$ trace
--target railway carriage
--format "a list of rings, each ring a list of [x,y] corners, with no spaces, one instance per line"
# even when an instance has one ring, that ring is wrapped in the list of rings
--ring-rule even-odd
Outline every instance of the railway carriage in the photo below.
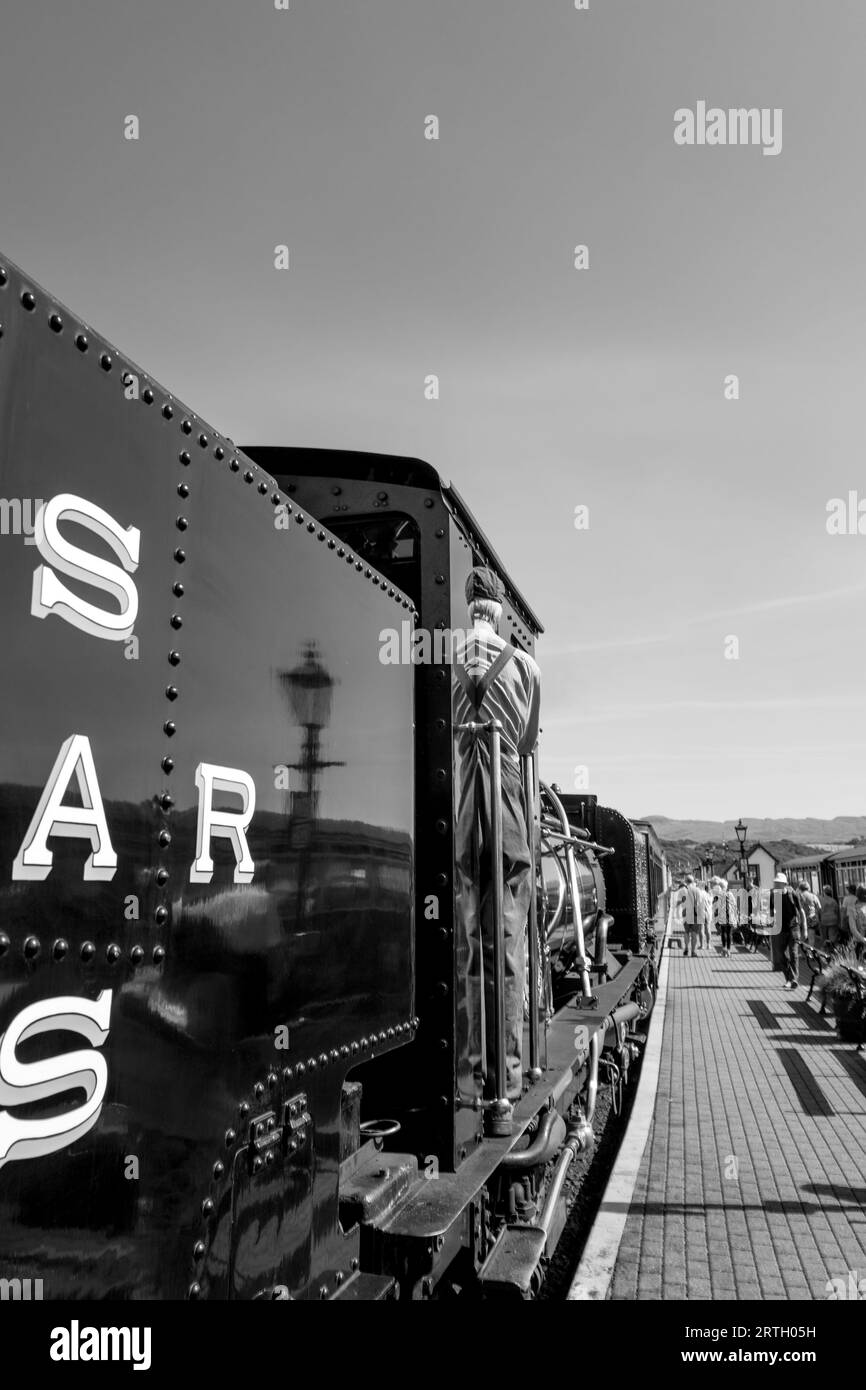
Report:
[[[829,858],[829,868],[832,874],[830,884],[834,889],[840,903],[847,892],[847,884],[852,883],[858,886],[866,883],[866,845],[860,845],[844,850],[838,851]]]

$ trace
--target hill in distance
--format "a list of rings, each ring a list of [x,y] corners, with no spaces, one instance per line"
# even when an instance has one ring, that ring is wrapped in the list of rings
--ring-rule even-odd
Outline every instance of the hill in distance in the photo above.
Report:
[[[788,841],[803,845],[842,845],[852,841],[866,841],[866,815],[860,816],[841,816],[830,819],[810,818],[743,818],[747,826],[747,844]],[[661,840],[701,843],[720,843],[725,840],[735,852],[737,840],[733,821],[717,821],[676,819],[661,815],[650,815],[639,818],[651,823]]]

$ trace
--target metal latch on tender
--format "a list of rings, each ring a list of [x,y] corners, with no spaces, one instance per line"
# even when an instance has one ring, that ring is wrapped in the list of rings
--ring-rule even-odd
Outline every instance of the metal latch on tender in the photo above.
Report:
[[[307,1097],[305,1093],[300,1093],[285,1103],[284,1110],[284,1125],[287,1137],[287,1152],[295,1152],[306,1140],[312,1123],[311,1116],[307,1107]]]
[[[272,1165],[283,1148],[286,1153],[295,1153],[307,1140],[312,1124],[311,1116],[307,1107],[307,1095],[301,1092],[284,1104],[282,1125],[277,1123],[277,1112],[271,1109],[250,1120],[248,1154],[249,1168],[252,1173],[258,1173],[263,1167]]]
[[[276,1111],[269,1111],[256,1117],[250,1121],[248,1155],[250,1171],[254,1173],[259,1172],[265,1164],[269,1165],[273,1163],[283,1137],[283,1129],[277,1125]]]

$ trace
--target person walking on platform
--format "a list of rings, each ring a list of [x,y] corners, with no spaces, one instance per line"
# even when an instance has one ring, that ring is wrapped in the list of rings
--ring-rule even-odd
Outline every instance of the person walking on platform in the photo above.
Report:
[[[696,886],[702,900],[704,909],[703,925],[701,936],[702,943],[707,950],[711,947],[711,934],[713,919],[713,904],[711,892],[699,881]]]
[[[683,903],[685,934],[685,955],[696,957],[698,945],[705,931],[709,935],[709,899],[696,882],[693,874],[688,874],[684,880]]]
[[[678,877],[672,882],[670,909],[672,934],[682,936],[682,949],[685,955],[688,950],[688,934],[686,923],[685,905],[686,901],[686,889],[685,878]]]
[[[841,928],[843,940],[853,936],[853,912],[856,902],[856,884],[848,882],[845,886],[846,891],[841,904]]]
[[[804,879],[800,879],[797,885],[800,901],[805,913],[808,943],[814,947],[819,945],[822,905],[820,900],[809,888],[808,882]]]
[[[857,955],[862,958],[866,947],[866,885],[861,884],[856,888],[854,908],[850,914],[852,929],[851,934]]]
[[[826,950],[834,950],[839,943],[841,936],[841,916],[839,904],[831,887],[825,885],[822,889],[819,949]]]
[[[520,757],[533,754],[538,740],[540,709],[540,671],[533,658],[498,635],[502,590],[495,572],[480,566],[469,573],[465,589],[471,628],[454,668],[452,708],[455,741],[456,823],[456,912],[462,935],[461,952],[466,958],[468,1051],[473,1074],[488,1099],[516,1101],[522,1093],[522,1044],[524,1005],[524,936],[532,891],[529,835],[534,832],[524,809]],[[495,1060],[493,940],[496,929],[503,933],[504,963],[504,1020],[507,1097],[495,1097]],[[486,733],[476,727],[492,720],[501,721],[502,865],[491,864],[491,783],[490,750]],[[503,875],[502,924],[494,922],[493,873]],[[510,1108],[507,1115],[490,1112],[490,1132],[511,1135]]]
[[[714,887],[713,901],[714,905],[714,914],[718,922],[721,938],[721,953],[723,957],[731,956],[732,933],[739,923],[739,918],[734,894],[730,891],[726,880],[717,877],[712,880]]]
[[[779,943],[779,952],[785,976],[784,989],[793,989],[799,988],[799,942],[805,928],[805,912],[796,893],[791,887],[785,874],[780,872],[774,878],[770,906],[770,918]]]

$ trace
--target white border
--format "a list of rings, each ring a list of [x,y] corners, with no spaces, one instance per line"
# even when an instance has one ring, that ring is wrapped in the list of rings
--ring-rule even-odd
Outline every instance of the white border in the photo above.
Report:
[[[567,1301],[605,1300],[608,1294],[641,1163],[652,1124],[659,1078],[665,1017],[668,967],[673,921],[670,913],[663,943],[656,1000],[652,1011],[638,1089],[627,1130],[620,1147],[577,1270],[567,1295]]]

